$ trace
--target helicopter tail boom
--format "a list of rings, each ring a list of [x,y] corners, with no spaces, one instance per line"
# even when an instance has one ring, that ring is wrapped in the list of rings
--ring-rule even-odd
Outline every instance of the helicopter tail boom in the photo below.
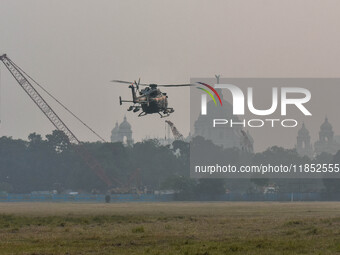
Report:
[[[134,101],[128,100],[122,100],[121,95],[119,98],[119,102],[121,106],[122,104],[122,103],[126,102],[135,103]]]

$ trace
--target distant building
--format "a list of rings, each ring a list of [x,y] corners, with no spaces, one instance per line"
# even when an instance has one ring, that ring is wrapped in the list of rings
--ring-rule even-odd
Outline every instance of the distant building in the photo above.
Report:
[[[233,107],[228,101],[223,98],[222,89],[216,89],[221,98],[223,110],[219,108],[221,107],[216,107],[213,101],[211,99],[207,104],[207,112],[210,114],[204,115],[199,115],[198,119],[194,122],[194,136],[201,136],[208,140],[211,140],[214,144],[219,145],[225,148],[238,148],[245,151],[253,152],[253,145],[254,141],[249,132],[245,132],[240,125],[232,127],[228,126],[223,126],[212,128],[213,119],[226,119],[231,120],[235,123],[240,121],[237,116],[233,115]],[[219,76],[216,76],[217,80],[217,83],[219,83]]]
[[[132,135],[132,131],[130,123],[127,120],[126,116],[124,116],[124,118],[123,122],[118,125],[118,122],[116,122],[115,126],[111,132],[111,142],[121,142],[126,145],[132,145],[133,143]]]
[[[334,138],[334,133],[332,127],[332,125],[328,122],[328,118],[326,116],[324,123],[321,125],[319,133],[319,140],[315,142],[314,149],[315,147],[315,152],[317,155],[323,153],[323,152],[331,154],[336,154],[340,149],[340,145]]]
[[[336,142],[340,144],[340,136],[339,135],[335,135],[334,138]]]
[[[297,152],[300,156],[306,156],[310,158],[312,158],[314,153],[313,152],[313,148],[311,144],[311,140],[309,132],[304,123],[303,123],[301,128],[298,132],[296,148]]]

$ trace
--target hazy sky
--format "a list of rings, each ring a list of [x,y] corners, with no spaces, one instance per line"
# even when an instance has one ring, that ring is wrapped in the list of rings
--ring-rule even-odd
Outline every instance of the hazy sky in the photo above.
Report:
[[[123,85],[109,83],[113,79],[133,80],[142,77],[142,82],[171,83],[189,82],[191,77],[210,77],[217,73],[224,77],[340,77],[340,2],[336,0],[280,0],[241,0],[235,1],[168,0],[102,1],[0,0],[0,53],[7,53],[10,58],[49,90],[53,94],[108,140],[115,121],[122,121],[125,114],[132,125],[135,141],[147,136],[164,136],[164,120],[155,115],[138,118],[133,112],[126,112],[128,105],[119,106],[118,99],[119,95],[127,99],[131,97],[129,89]],[[0,134],[17,138],[25,138],[32,132],[47,134],[54,128],[13,79],[1,63],[1,119]],[[169,106],[174,107],[176,112],[169,118],[185,136],[189,131],[189,89],[168,88]],[[51,104],[80,140],[97,140],[94,136],[52,103]]]

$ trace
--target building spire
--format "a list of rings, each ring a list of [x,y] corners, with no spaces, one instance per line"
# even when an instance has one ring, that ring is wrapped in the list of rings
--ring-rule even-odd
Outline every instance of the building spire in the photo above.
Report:
[[[220,82],[220,75],[216,75],[215,73],[216,80],[216,84],[219,84]]]
[[[223,99],[222,89],[217,89],[216,87],[216,90],[220,96],[221,98],[222,101]],[[220,84],[220,75],[216,75],[215,73],[216,83],[216,84]]]

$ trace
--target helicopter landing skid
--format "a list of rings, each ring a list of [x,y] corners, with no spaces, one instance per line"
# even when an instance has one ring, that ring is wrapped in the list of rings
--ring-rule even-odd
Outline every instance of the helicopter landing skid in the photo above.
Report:
[[[162,119],[163,118],[170,116],[170,114],[174,112],[174,109],[172,108],[167,108],[167,109],[163,111],[163,115],[159,112],[158,112]]]
[[[158,113],[162,119],[163,118],[170,116],[170,114],[174,112],[174,109],[172,108],[167,108],[167,109],[162,112],[163,113],[159,112]],[[142,117],[148,114],[149,113],[147,113],[143,111],[144,112],[140,112],[138,116],[138,117]],[[136,112],[135,110],[134,112]]]
[[[142,117],[148,114],[146,112],[142,112],[140,113],[139,113],[138,117]]]
[[[167,115],[162,115],[159,111],[158,113],[162,119],[163,118],[170,116],[170,113],[165,114]]]
[[[164,115],[159,112],[158,113],[162,119],[163,118],[170,116],[170,113],[168,113],[165,115]],[[142,113],[139,113],[138,117],[142,117],[148,114],[144,112],[140,112]]]

